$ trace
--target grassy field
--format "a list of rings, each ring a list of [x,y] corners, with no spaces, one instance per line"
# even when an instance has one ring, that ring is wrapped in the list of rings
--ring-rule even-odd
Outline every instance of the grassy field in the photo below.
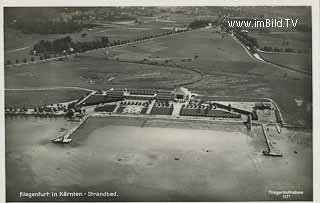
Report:
[[[118,48],[110,53],[119,58],[124,57],[127,61],[131,55],[133,60],[137,60],[136,56],[140,54],[150,60],[171,59],[172,63],[176,63],[187,67],[195,67],[206,74],[211,74],[221,72],[258,75],[256,76],[270,75],[282,77],[285,72],[274,67],[257,62],[253,60],[246,54],[238,43],[234,41],[231,37],[227,36],[224,38],[214,30],[199,30],[187,33],[184,33],[163,39],[157,39],[133,46],[121,48]],[[191,58],[191,62],[187,60]]]
[[[310,126],[312,122],[312,87],[311,78],[306,77],[298,73],[281,69],[267,64],[258,62],[249,57],[244,51],[241,46],[228,36],[222,39],[220,35],[211,30],[200,30],[188,33],[185,33],[168,38],[155,40],[133,46],[116,49],[113,53],[114,57],[122,58],[125,60],[141,60],[138,55],[151,60],[169,59],[169,64],[177,64],[187,69],[195,69],[200,71],[204,74],[202,80],[187,86],[187,87],[205,94],[220,95],[246,96],[255,97],[268,97],[272,98],[278,103],[285,114],[285,120]],[[301,98],[305,101],[302,107],[298,107],[294,100],[296,98]],[[300,67],[309,67],[301,60],[297,60],[298,56],[295,61],[299,61]],[[164,62],[158,62],[160,65]],[[191,61],[185,60],[190,58]]]
[[[59,201],[255,201],[284,200],[279,196],[271,196],[268,191],[298,190],[303,191],[303,195],[292,196],[289,200],[312,200],[313,193],[312,164],[312,130],[292,130],[283,127],[279,136],[274,129],[270,131],[272,145],[283,153],[283,158],[262,156],[262,150],[267,147],[260,128],[254,126],[251,132],[244,125],[214,124],[210,122],[196,121],[125,118],[89,118],[83,126],[74,134],[72,143],[68,145],[56,145],[50,142],[52,138],[61,135],[78,124],[59,118],[43,118],[28,116],[6,116],[5,122],[6,140],[6,201],[58,201],[52,197],[41,199],[18,198],[19,192],[76,191],[117,192],[118,196],[114,198],[81,198],[61,197]],[[61,61],[5,68],[5,88],[39,88],[61,86],[73,86],[94,89],[106,89],[115,87],[172,89],[187,82],[184,86],[194,92],[216,96],[270,97],[278,103],[286,122],[312,128],[312,83],[311,78],[299,73],[278,68],[252,59],[237,42],[228,36],[223,37],[213,29],[194,31],[138,44],[110,50],[110,57],[108,61],[104,51],[95,51]],[[84,91],[68,90],[52,90],[48,91],[5,91],[6,106],[26,107],[72,100],[85,93]],[[161,32],[163,27],[186,22],[189,18],[179,15],[170,19],[178,22],[162,23],[147,23],[139,25],[106,24],[96,28],[87,37],[82,39],[79,33],[73,35],[80,40],[93,39],[97,36],[110,34],[110,39],[125,39],[149,32]],[[12,50],[30,46],[36,41],[34,37],[18,35],[7,41],[5,57],[10,57],[27,52],[28,48],[8,54]],[[295,46],[308,46],[309,40]],[[143,59],[154,64],[140,64]],[[296,103],[296,99],[303,100],[302,105]],[[305,67],[304,62],[298,60],[301,66]],[[50,36],[38,36],[38,40]]]
[[[249,57],[240,45],[229,36],[223,38],[213,30],[199,30],[138,44],[110,50],[110,57],[114,59],[119,57],[120,63],[113,60],[107,60],[104,51],[97,51],[81,55],[63,62],[53,62],[5,69],[5,88],[34,87],[57,86],[78,86],[93,89],[106,89],[110,87],[160,88],[171,89],[180,84],[191,81],[186,87],[198,92],[211,95],[224,96],[228,95],[246,97],[269,97],[274,99],[279,105],[287,121],[302,124],[310,127],[312,122],[312,86],[311,79],[301,74],[279,68],[263,63],[258,62]],[[143,58],[153,61],[157,61],[157,65],[139,64]],[[302,106],[298,107],[295,101],[296,97],[304,101]],[[120,62],[122,60],[131,61],[136,63]],[[168,64],[164,63],[165,59],[168,59]]]
[[[308,71],[308,72],[312,73],[312,62],[311,58],[309,54],[305,55],[299,54],[273,53],[259,53],[259,55],[263,57],[265,59],[276,64],[279,64],[285,66],[291,67],[298,70]]]
[[[283,50],[286,48],[291,48],[296,51],[300,50],[304,52],[309,52],[312,47],[312,33],[308,32],[272,32],[270,33],[249,33],[249,36],[251,36],[257,39],[260,48],[264,48],[262,47],[267,46],[274,48],[283,48]]]
[[[125,40],[133,40],[139,38],[137,37],[149,36],[163,33],[169,31],[164,28],[171,27],[183,27],[188,25],[188,23],[191,19],[186,20],[179,19],[174,22],[155,22],[135,23],[123,24],[119,24],[112,22],[98,24],[98,26],[90,30],[84,29],[80,32],[76,33],[43,35],[37,34],[24,34],[19,31],[10,28],[6,28],[4,33],[5,43],[5,61],[10,60],[13,64],[18,59],[20,63],[26,58],[29,62],[31,58],[30,52],[34,44],[41,40],[52,40],[64,37],[69,36],[76,42],[79,41],[81,42],[99,40],[103,36],[108,36],[110,41]],[[35,60],[39,60],[39,57],[34,57]],[[85,37],[81,36],[86,33]]]
[[[266,46],[268,47],[277,48],[285,50],[287,48],[292,48],[295,52],[302,51],[302,54],[290,53],[283,52],[279,53],[262,53],[264,52],[259,53],[263,58],[271,62],[285,66],[310,72],[312,72],[312,61],[311,57],[312,41],[312,37],[311,33],[307,32],[273,32],[269,33],[250,33],[249,35],[256,38],[258,42],[260,49]],[[285,43],[288,42],[288,45]]]
[[[36,106],[52,104],[64,102],[66,102],[77,99],[83,95],[87,93],[87,91],[77,90],[67,90],[63,89],[65,90],[51,90],[35,91],[29,90],[31,91],[5,91],[5,106],[10,107],[14,107],[19,108],[24,107],[31,108]]]
[[[302,190],[304,195],[291,196],[290,200],[312,200],[312,167],[311,132],[285,131],[280,135],[272,138],[273,145],[280,148],[284,154],[284,158],[264,157],[261,152],[266,146],[260,129],[254,128],[250,133],[243,125],[216,125],[209,122],[151,120],[122,118],[93,118],[88,120],[74,136],[71,145],[56,145],[49,142],[50,138],[55,137],[64,130],[72,127],[72,122],[66,122],[61,119],[23,118],[14,120],[6,119],[6,132],[11,136],[6,136],[7,201],[140,201],[249,201],[284,200],[280,197],[268,195],[268,190]],[[78,191],[117,192],[118,197],[86,197],[34,198],[30,199],[17,197],[20,191],[32,192],[37,191],[69,192]]]
[[[91,89],[107,89],[113,87],[133,87],[137,88],[148,87],[160,87],[173,88],[176,83],[192,80],[193,74],[188,70],[182,70],[177,68],[173,68],[161,66],[152,66],[140,64],[134,64],[118,63],[113,61],[109,61],[101,57],[93,57],[81,56],[68,61],[58,62],[52,62],[41,64],[36,64],[19,67],[13,67],[5,69],[5,88],[51,87],[54,86],[70,86],[85,87]]]

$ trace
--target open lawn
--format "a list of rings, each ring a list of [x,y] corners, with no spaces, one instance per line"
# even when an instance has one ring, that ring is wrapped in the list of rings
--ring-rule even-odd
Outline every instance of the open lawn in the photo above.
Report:
[[[7,184],[7,201],[119,201],[241,201],[282,200],[281,196],[269,195],[268,190],[296,190],[303,191],[304,195],[294,195],[289,200],[312,200],[312,166],[311,133],[301,132],[284,131],[281,136],[275,135],[272,140],[274,145],[282,149],[285,157],[279,158],[262,156],[262,151],[266,146],[261,131],[255,128],[249,133],[243,125],[222,125],[203,122],[152,120],[121,118],[93,118],[88,120],[74,136],[71,145],[56,145],[49,142],[50,138],[54,137],[71,127],[71,123],[66,123],[59,119],[30,118],[13,119],[6,119],[6,150]],[[30,199],[17,197],[20,191],[30,192],[47,191],[59,192],[64,191],[71,192],[75,191],[84,192],[92,191],[97,192],[117,192],[118,197],[89,197],[34,198]]]
[[[132,64],[118,63],[114,61],[109,61],[102,57],[93,57],[79,56],[67,61],[59,62],[55,61],[41,64],[34,64],[25,66],[5,68],[5,88],[51,87],[54,86],[68,86],[85,87],[91,89],[107,89],[113,87],[130,87],[134,88],[151,87],[160,87],[173,88],[175,84],[179,84],[181,82],[193,80],[193,73],[189,70],[182,70],[178,68],[173,68],[161,66],[152,66],[140,64]],[[108,79],[113,78],[112,81]]]
[[[87,93],[89,93],[87,91],[79,90],[72,90],[61,89],[57,90],[47,90],[35,91],[29,90],[31,91],[5,91],[5,106],[10,107],[14,107],[19,108],[23,107],[32,108],[36,106],[46,105],[51,104],[66,102],[77,99]]]

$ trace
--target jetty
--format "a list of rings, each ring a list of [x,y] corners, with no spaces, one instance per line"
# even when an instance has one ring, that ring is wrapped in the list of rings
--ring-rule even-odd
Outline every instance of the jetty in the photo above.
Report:
[[[72,140],[71,136],[84,124],[89,117],[90,116],[84,116],[79,122],[79,124],[70,130],[65,133],[64,135],[51,139],[52,142],[55,143],[68,143],[72,142]]]
[[[263,150],[263,154],[266,156],[273,156],[282,157],[282,153],[278,150],[274,149],[270,141],[269,136],[266,131],[265,128],[266,124],[261,124],[261,123],[259,124],[262,128],[263,133],[267,146],[268,149],[267,150]]]

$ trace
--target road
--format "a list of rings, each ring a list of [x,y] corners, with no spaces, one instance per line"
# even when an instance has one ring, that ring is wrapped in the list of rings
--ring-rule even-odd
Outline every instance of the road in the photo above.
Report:
[[[146,42],[149,41],[157,39],[165,38],[170,36],[178,34],[193,31],[191,30],[186,30],[188,31],[181,32],[177,32],[170,34],[157,37],[155,37],[148,39],[141,40],[134,42],[130,42],[119,45],[118,45],[107,47],[96,49],[89,50],[84,52],[82,53],[88,53],[95,51],[97,51],[105,49],[110,49],[124,46],[129,45]],[[65,58],[72,56],[77,56],[75,55],[83,54],[81,53],[74,53],[72,54],[67,55],[51,58],[45,59],[43,60],[27,62],[28,63],[22,63],[7,65],[5,65],[5,67],[9,67],[20,66],[24,65],[41,63],[45,62],[52,61]]]
[[[81,104],[88,99],[88,98],[96,93],[96,91],[93,91],[85,97],[76,104],[76,105],[80,105]]]
[[[312,77],[312,74],[309,72],[301,70],[296,69],[291,67],[279,65],[271,62],[264,59],[257,53],[256,52],[254,56],[252,53],[251,54],[247,47],[240,42],[235,36],[231,35],[230,35],[236,42],[240,44],[245,51],[249,56],[251,58],[256,61],[261,63],[265,63],[273,66],[279,69],[281,69],[293,72],[302,74],[307,77]]]

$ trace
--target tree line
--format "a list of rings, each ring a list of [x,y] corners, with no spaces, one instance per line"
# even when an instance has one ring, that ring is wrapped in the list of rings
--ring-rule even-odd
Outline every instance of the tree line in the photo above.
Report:
[[[42,60],[49,59],[53,57],[57,57],[66,56],[73,53],[80,53],[91,50],[102,48],[110,47],[127,44],[133,42],[137,42],[150,39],[164,36],[188,31],[189,30],[179,30],[175,31],[169,31],[158,34],[147,36],[142,36],[132,40],[116,40],[110,41],[108,36],[103,36],[99,39],[93,41],[81,42],[74,42],[70,36],[65,37],[53,40],[41,40],[35,44],[30,52],[31,57],[30,60],[31,62],[35,61],[34,56],[39,56],[39,59]],[[16,59],[15,64],[26,63],[29,61],[25,58],[22,62]],[[7,60],[5,65],[12,65],[12,61]]]
[[[280,48],[278,47],[265,46],[261,48],[261,50],[269,52],[280,52],[295,53],[308,53],[308,51],[306,50],[302,50],[300,49],[296,50],[292,48],[288,47],[282,48],[281,46]]]
[[[109,41],[108,37],[104,36],[97,40],[89,42],[74,42],[70,36],[66,36],[66,37],[61,38],[50,41],[48,40],[42,40],[37,43],[34,45],[32,51],[31,49],[31,54],[36,55],[42,55],[55,54],[60,56],[64,54],[69,54],[73,52],[81,52],[89,50],[94,49],[105,47],[109,45]]]
[[[188,27],[192,29],[202,28],[207,26],[210,24],[208,23],[213,23],[212,21],[208,20],[199,20],[195,19],[197,20],[192,21],[189,25]]]
[[[69,54],[72,52],[79,53],[84,52],[90,50],[101,48],[110,47],[126,44],[132,42],[136,42],[141,41],[172,34],[175,33],[184,32],[188,30],[179,30],[177,31],[170,31],[159,34],[139,37],[135,39],[131,40],[116,40],[110,41],[108,36],[103,36],[97,40],[85,42],[78,42],[80,41],[74,42],[70,36],[65,37],[53,40],[53,41],[46,40],[42,40],[37,43],[33,46],[33,50],[31,52],[35,51],[36,55],[57,54],[60,56],[64,54]]]
[[[236,36],[245,46],[250,47],[250,50],[254,50],[259,47],[259,45],[257,39],[253,37],[248,35],[249,34],[244,33],[239,30],[233,30],[235,31],[234,33]]]

